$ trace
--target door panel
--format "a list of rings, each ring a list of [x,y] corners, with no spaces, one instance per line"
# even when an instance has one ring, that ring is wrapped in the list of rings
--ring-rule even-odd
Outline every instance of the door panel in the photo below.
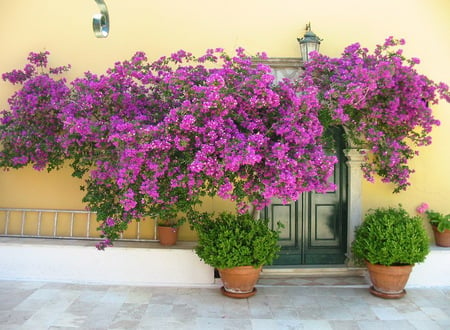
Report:
[[[301,253],[301,249],[298,232],[298,202],[292,202],[288,204],[284,204],[279,200],[274,200],[270,206],[264,209],[261,216],[269,218],[273,228],[276,228],[276,222],[282,223],[283,227],[280,231],[280,236],[279,243],[282,248],[279,259],[275,260],[274,265],[291,265],[300,264],[302,256]]]
[[[295,244],[296,230],[294,217],[296,212],[295,207],[295,203],[292,203],[284,205],[280,203],[273,203],[271,206],[271,214],[273,214],[273,219],[275,219],[283,225],[280,231],[280,244],[283,246],[291,246]]]
[[[284,226],[280,235],[280,244],[282,248],[279,258],[275,260],[274,265],[292,265],[343,264],[345,261],[347,216],[346,212],[347,172],[343,150],[342,135],[341,131],[334,131],[333,135],[336,143],[336,154],[338,158],[334,173],[329,180],[337,185],[336,191],[329,191],[325,193],[305,193],[297,201],[284,205],[278,200],[274,200],[272,204],[262,212],[262,217],[268,217],[274,228],[277,222],[281,222]]]

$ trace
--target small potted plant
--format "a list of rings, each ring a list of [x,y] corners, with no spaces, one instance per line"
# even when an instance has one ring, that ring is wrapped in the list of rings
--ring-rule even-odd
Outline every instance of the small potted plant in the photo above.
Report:
[[[445,215],[442,213],[427,209],[429,208],[428,203],[423,203],[417,208],[417,212],[421,214],[426,214],[432,227],[434,235],[436,245],[444,247],[450,247],[450,214]]]
[[[157,219],[157,231],[160,244],[164,246],[172,246],[176,244],[178,236],[178,230],[181,225],[185,222],[186,218],[178,218],[177,211],[175,207],[171,207],[165,206],[157,205],[153,206],[152,210],[155,215]]]
[[[255,219],[249,214],[233,214],[225,212],[214,218],[209,214],[204,213],[197,216],[196,220],[191,222],[198,233],[198,244],[195,250],[198,256],[206,263],[218,269],[220,275],[223,282],[222,293],[227,296],[235,298],[248,298],[256,293],[255,285],[263,265],[271,264],[280,249],[278,242],[279,233],[268,226],[268,220],[260,219]]]
[[[179,227],[184,223],[183,219],[159,219],[157,222],[157,229],[159,241],[161,245],[166,246],[172,246],[176,244],[178,237],[178,231]]]
[[[373,295],[384,298],[401,298],[407,293],[404,289],[410,273],[415,263],[423,262],[429,251],[429,242],[427,234],[422,224],[421,218],[417,216],[412,217],[399,204],[399,207],[378,208],[370,211],[366,214],[364,221],[356,230],[352,248],[353,255],[357,262],[364,261],[367,265],[372,285],[370,291]]]

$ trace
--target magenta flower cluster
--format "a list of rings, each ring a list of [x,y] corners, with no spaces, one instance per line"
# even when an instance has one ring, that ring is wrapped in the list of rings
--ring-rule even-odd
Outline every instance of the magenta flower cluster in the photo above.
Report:
[[[418,154],[415,147],[429,145],[431,141],[430,133],[433,127],[441,123],[433,117],[430,105],[437,103],[440,97],[450,102],[448,86],[442,83],[437,84],[415,70],[414,66],[420,62],[417,58],[407,59],[402,54],[402,50],[396,47],[405,43],[403,39],[397,40],[389,36],[383,45],[378,45],[373,53],[357,44],[349,45],[340,58],[330,58],[324,55],[313,54],[311,62],[306,65],[305,76],[312,79],[319,92],[318,98],[321,104],[320,117],[323,125],[339,125],[344,127],[349,144],[354,147],[368,150],[363,168],[366,180],[374,181],[374,175],[380,176],[384,182],[391,182],[395,184],[395,193],[405,189],[410,185],[409,178],[413,170],[409,168],[408,161]]]
[[[56,168],[63,164],[64,157],[58,139],[63,127],[58,115],[66,104],[70,91],[64,79],[56,79],[51,76],[56,75],[68,70],[69,67],[48,68],[50,74],[44,73],[47,67],[47,60],[48,52],[42,53],[30,53],[28,59],[29,63],[21,70],[16,70],[2,75],[3,80],[16,84],[22,84],[22,87],[9,98],[10,111],[1,111],[0,139],[3,149],[0,153],[0,166],[6,168],[17,168],[31,163],[38,170],[43,169],[48,165],[52,168]]]
[[[428,104],[437,102],[439,94],[449,100],[447,87],[443,84],[437,85],[412,69],[417,60],[412,60],[405,65],[401,52],[389,53],[389,48],[397,44],[392,38],[372,54],[356,45],[348,47],[341,58],[333,59],[316,53],[299,81],[284,80],[276,83],[269,67],[255,62],[239,48],[232,57],[220,49],[210,50],[198,58],[183,50],[149,63],[144,53],[138,52],[128,61],[118,62],[104,74],[98,75],[90,72],[68,84],[57,76],[69,67],[51,68],[46,73],[48,53],[31,53],[26,68],[4,74],[2,79],[23,85],[9,100],[10,110],[3,112],[0,128],[3,149],[0,153],[0,166],[4,168],[18,168],[32,163],[36,169],[58,169],[66,160],[73,169],[73,175],[86,180],[84,201],[96,214],[105,240],[97,246],[101,249],[113,243],[130,222],[151,215],[164,219],[176,217],[178,213],[193,214],[203,195],[216,196],[235,201],[239,212],[246,212],[250,203],[258,210],[269,204],[274,197],[289,201],[308,191],[326,191],[335,188],[327,181],[333,171],[336,158],[326,152],[325,131],[332,126],[343,126],[350,142],[368,148],[372,154],[363,167],[369,180],[376,174],[397,185],[397,190],[405,189],[410,171],[406,162],[415,154],[412,145],[428,145],[431,141],[428,132],[439,122],[433,118]]]
[[[87,178],[84,199],[92,210],[97,211],[103,233],[108,240],[98,247],[109,245],[132,219],[138,219],[147,215],[174,216],[178,211],[189,212],[204,195],[218,196],[236,201],[239,212],[246,212],[249,202],[261,209],[275,197],[286,201],[298,198],[301,193],[312,190],[323,191],[333,188],[328,181],[336,159],[326,153],[320,142],[324,128],[318,119],[319,106],[313,86],[299,94],[296,85],[287,80],[276,84],[268,66],[255,64],[240,48],[232,58],[220,49],[215,49],[198,58],[182,51],[148,64],[144,53],[137,53],[131,60],[117,63],[103,75],[88,73],[72,82],[69,89],[63,80],[52,80],[49,75],[31,70],[34,75],[20,80],[25,86],[15,95],[10,112],[6,112],[2,124],[3,139],[10,137],[11,143],[2,151],[3,167],[20,167],[29,163],[52,168],[65,159],[69,160],[75,176]],[[34,124],[29,130],[43,131],[38,140],[29,144],[30,150],[17,149],[12,132],[19,130],[18,125],[32,120]],[[39,85],[33,92],[27,88],[28,83],[44,79],[52,82],[51,86]],[[38,144],[47,146],[48,153],[41,155],[38,162],[34,156],[34,151]],[[3,77],[13,82],[23,73],[13,72]],[[37,136],[34,131],[26,131],[22,134],[30,139]],[[25,159],[7,161],[14,154]],[[40,101],[39,107],[28,101],[34,98]],[[47,53],[39,56],[45,64]],[[64,92],[57,94],[61,85]]]

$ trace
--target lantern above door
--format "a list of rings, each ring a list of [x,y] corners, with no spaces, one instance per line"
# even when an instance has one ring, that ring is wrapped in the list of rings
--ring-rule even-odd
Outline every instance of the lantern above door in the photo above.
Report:
[[[298,38],[297,39],[300,45],[300,50],[302,59],[304,63],[308,62],[310,53],[314,51],[319,51],[320,44],[322,40],[315,33],[311,31],[311,25],[309,22],[306,26],[306,31],[302,39]]]

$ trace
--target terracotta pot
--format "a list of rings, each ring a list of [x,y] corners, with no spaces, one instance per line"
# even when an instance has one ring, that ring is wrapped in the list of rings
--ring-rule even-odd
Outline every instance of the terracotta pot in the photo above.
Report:
[[[160,244],[166,246],[171,246],[176,244],[177,240],[178,228],[174,227],[166,226],[158,226],[157,231],[158,229],[158,235]]]
[[[372,294],[385,298],[402,298],[406,293],[404,289],[411,273],[413,265],[395,266],[388,266],[373,264],[366,262],[370,277],[373,286],[370,290]]]
[[[450,247],[450,230],[447,229],[442,232],[440,232],[437,228],[437,226],[432,225],[433,233],[434,231],[435,242],[437,246],[446,247]]]
[[[255,285],[258,281],[262,266],[256,268],[252,266],[241,266],[237,267],[224,269],[219,269],[219,273],[222,280],[224,286],[222,290],[223,294],[235,298],[245,298],[254,295],[256,292]]]

